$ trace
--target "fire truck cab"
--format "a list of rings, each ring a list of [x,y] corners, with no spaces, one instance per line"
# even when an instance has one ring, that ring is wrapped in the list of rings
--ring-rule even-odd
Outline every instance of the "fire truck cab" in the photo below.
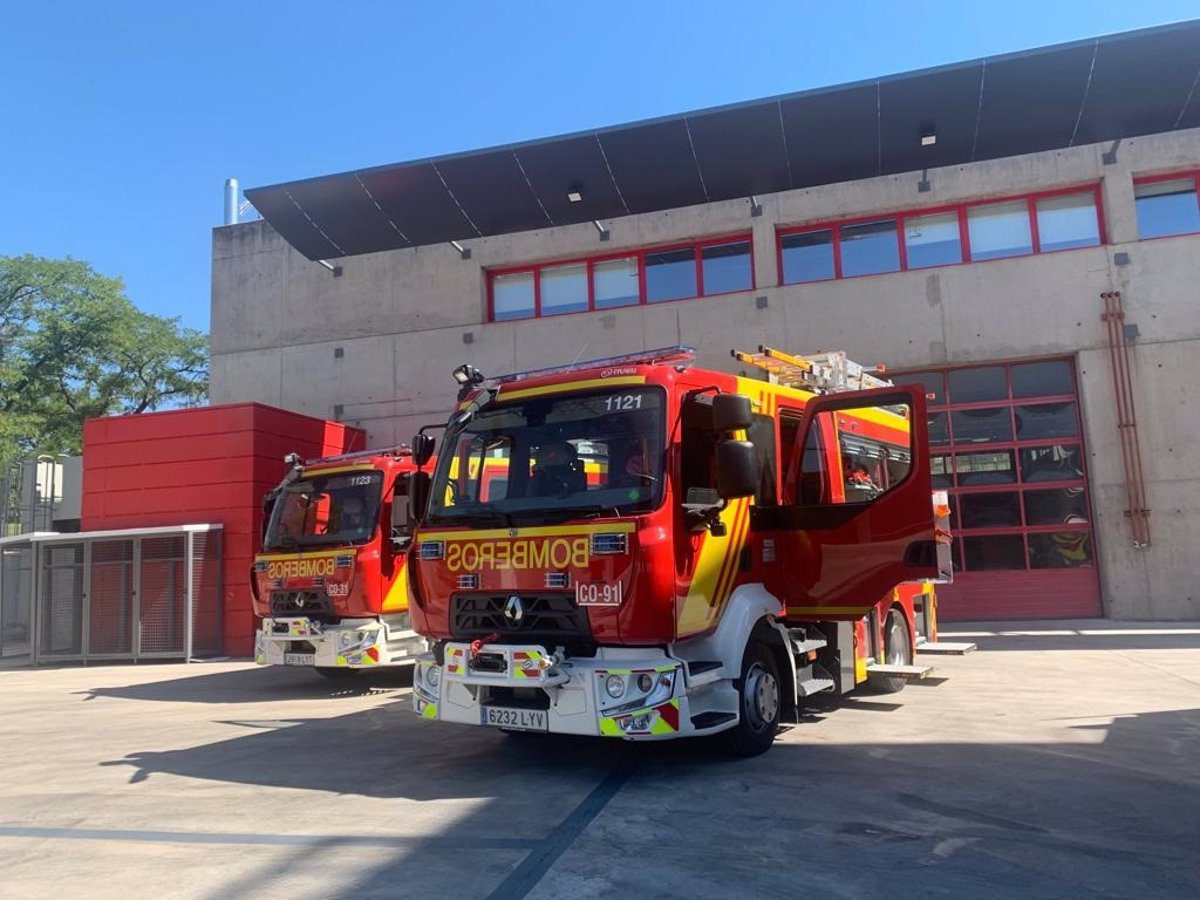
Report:
[[[256,635],[255,656],[257,664],[313,667],[328,677],[344,677],[381,665],[411,663],[425,647],[411,626],[406,561],[410,537],[407,475],[414,470],[410,448],[403,445],[389,449],[362,452],[306,462],[291,453],[285,461],[292,467],[281,483],[265,500],[262,552],[255,557],[251,575],[254,611],[263,620]]]
[[[421,717],[471,725],[648,740],[724,733],[733,751],[745,755],[763,752],[810,695],[872,685],[894,691],[929,668],[914,665],[914,650],[936,647],[936,603],[932,582],[950,573],[945,497],[932,505],[924,395],[881,380],[837,354],[798,358],[765,348],[735,357],[763,371],[766,381],[694,367],[692,350],[669,349],[488,380],[467,365],[454,373],[463,388],[432,473],[413,475],[414,506],[423,511],[410,556],[413,625],[431,644],[414,675],[414,707]],[[417,463],[433,444],[422,434]]]

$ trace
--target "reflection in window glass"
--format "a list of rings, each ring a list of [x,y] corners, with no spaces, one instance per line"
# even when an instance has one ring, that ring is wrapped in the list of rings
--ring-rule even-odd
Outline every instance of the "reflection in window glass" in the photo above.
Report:
[[[704,291],[706,295],[747,290],[752,289],[752,280],[750,243],[746,241],[705,247],[701,250]]]
[[[694,247],[645,254],[647,302],[657,302],[695,297],[698,293],[696,279],[695,252]]]
[[[998,452],[959,454],[956,458],[956,467],[960,486],[968,486],[990,484],[1011,483],[1016,481],[1016,476],[1012,450]]]
[[[965,493],[960,495],[961,520],[960,525],[963,529],[1014,526],[1022,525],[1018,492],[1007,492],[991,493]]]
[[[797,283],[831,279],[835,276],[832,230],[825,230],[787,235],[781,239],[783,277],[784,283]]]
[[[850,226],[842,226],[840,234],[840,248],[843,277],[899,271],[899,248],[896,223],[892,221],[881,221]]]
[[[587,267],[585,263],[543,268],[540,272],[541,310],[542,315],[584,311],[587,309]]]
[[[923,373],[911,373],[892,376],[892,381],[899,385],[923,385],[927,398],[927,404],[932,405],[940,405],[945,403],[944,374],[940,372],[927,372]]]
[[[1027,525],[1078,524],[1086,523],[1088,519],[1086,496],[1083,487],[1073,487],[1056,489],[1027,491],[1024,495]]]
[[[1032,243],[1027,202],[1020,200],[1011,202],[969,207],[967,212],[969,237],[972,260],[988,260],[1032,253]]]
[[[955,443],[975,443],[999,441],[1008,441],[1012,439],[1012,425],[1009,410],[1005,407],[970,410],[957,410],[953,412],[952,424]]]
[[[1100,241],[1098,221],[1094,193],[1088,192],[1077,194],[1042,198],[1036,201],[1036,209],[1040,248],[1042,252],[1099,245]]]
[[[966,568],[972,570],[1026,569],[1023,540],[1020,535],[991,535],[980,537],[968,537],[963,539]]]
[[[1073,393],[1074,388],[1070,364],[1067,360],[1054,360],[1015,365],[1011,367],[1013,397],[1027,397],[1065,395]]]
[[[1046,533],[1034,533],[1029,535],[1030,559],[1030,568],[1051,568],[1083,567],[1092,565],[1092,553],[1090,536],[1086,530]]]
[[[1017,433],[1020,439],[1036,439],[1075,436],[1077,432],[1077,423],[1074,403],[1051,403],[1031,406],[1017,406],[1016,411]]]
[[[906,218],[904,230],[908,269],[914,269],[959,263],[963,262],[958,217],[956,211],[940,214]]]
[[[1200,204],[1198,200],[1195,181],[1190,178],[1135,185],[1135,205],[1138,222],[1139,238],[1144,239],[1200,231]]]
[[[1036,482],[1077,480],[1084,477],[1079,445],[1069,445],[1055,444],[1050,446],[1030,448],[1022,448],[1020,452],[1022,481],[1027,483]]]
[[[931,445],[944,445],[949,443],[947,423],[947,413],[943,412],[928,415],[929,440]]]
[[[493,302],[493,311],[495,320],[500,321],[532,316],[534,312],[534,284],[532,271],[514,274],[496,275],[492,280]]]
[[[1004,369],[1001,365],[995,367],[971,368],[954,370],[949,373],[949,390],[951,403],[966,403],[1007,398],[1007,388]]]
[[[636,256],[594,263],[593,270],[595,308],[602,309],[633,305],[639,303],[638,273]]]
[[[951,457],[947,456],[933,456],[931,459],[931,481],[933,487],[948,487],[952,486],[952,466]]]

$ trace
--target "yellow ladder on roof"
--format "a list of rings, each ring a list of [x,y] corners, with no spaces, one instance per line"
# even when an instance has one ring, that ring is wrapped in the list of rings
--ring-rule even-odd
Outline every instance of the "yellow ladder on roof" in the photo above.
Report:
[[[772,382],[791,387],[822,393],[868,389],[893,386],[891,382],[879,377],[886,370],[883,365],[867,368],[848,359],[844,351],[835,351],[813,354],[797,355],[760,345],[757,352],[731,350],[731,355],[740,362],[758,368],[767,373]]]

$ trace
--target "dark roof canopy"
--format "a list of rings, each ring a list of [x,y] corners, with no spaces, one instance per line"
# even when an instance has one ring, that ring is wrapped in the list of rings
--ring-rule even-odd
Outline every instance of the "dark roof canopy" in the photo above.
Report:
[[[245,195],[280,234],[309,259],[325,259],[617,217],[722,200],[1200,126],[1200,24],[1197,20],[849,84],[525,143],[396,164],[248,190]],[[925,128],[936,132],[936,144],[920,145]],[[580,203],[567,201],[572,189],[583,195]]]

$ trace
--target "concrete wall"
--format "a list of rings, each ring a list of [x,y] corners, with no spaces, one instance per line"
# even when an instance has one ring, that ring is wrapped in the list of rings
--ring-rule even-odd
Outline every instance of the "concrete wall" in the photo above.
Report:
[[[1107,146],[1092,145],[928,171],[929,192],[918,192],[919,172],[762,196],[763,215],[751,218],[749,200],[730,201],[612,220],[607,244],[590,224],[473,240],[468,262],[448,245],[387,252],[345,259],[341,278],[300,256],[262,221],[214,230],[212,320],[212,396],[215,403],[254,400],[325,417],[334,416],[367,429],[371,446],[405,440],[421,423],[443,421],[455,393],[449,370],[463,360],[494,374],[680,343],[697,347],[702,365],[731,369],[729,349],[766,343],[799,351],[839,347],[861,361],[884,361],[894,369],[1060,354],[1076,356],[1088,449],[1098,556],[1107,612],[1114,617],[1200,618],[1200,588],[1194,587],[1192,556],[1200,535],[1200,413],[1183,398],[1200,356],[1200,235],[1138,242],[1132,177],[1200,166],[1200,129],[1124,140],[1112,165],[1101,160]],[[804,285],[778,286],[774,231],[782,226],[925,207],[1100,181],[1109,243],[1097,248]],[[539,320],[486,324],[486,268],[596,254],[746,230],[754,232],[756,290],[750,292]],[[1155,541],[1147,551],[1131,548],[1100,293],[1122,290],[1128,321],[1139,327],[1133,373]]]

